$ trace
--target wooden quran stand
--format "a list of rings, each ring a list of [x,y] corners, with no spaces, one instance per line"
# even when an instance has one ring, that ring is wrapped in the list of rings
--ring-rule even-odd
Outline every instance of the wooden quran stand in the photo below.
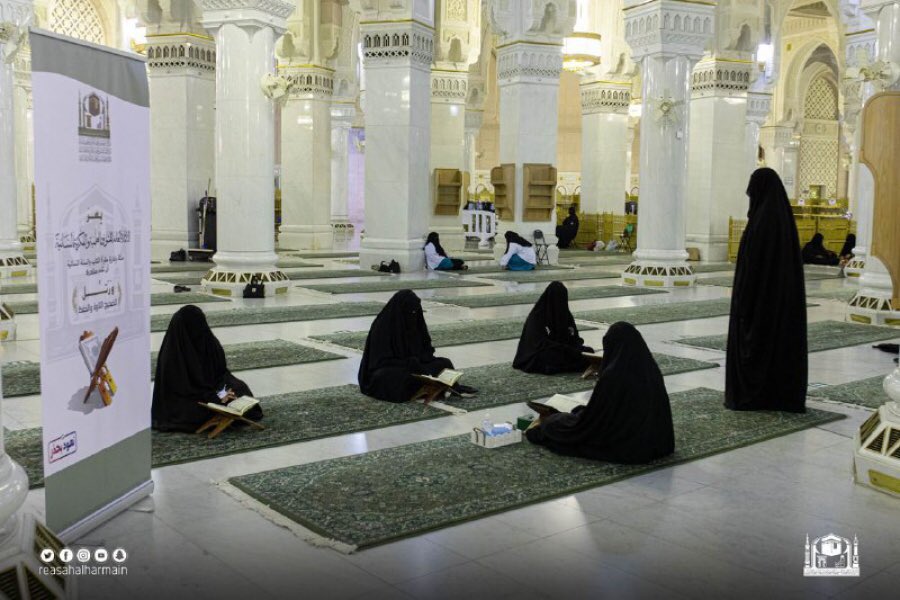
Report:
[[[199,434],[211,428],[213,429],[208,435],[208,439],[213,439],[229,427],[236,421],[241,421],[259,430],[265,429],[264,426],[243,416],[223,413],[209,407],[206,403],[200,402],[199,404],[216,413],[213,416],[197,429],[195,433]]]
[[[900,129],[900,92],[892,91],[876,94],[866,103],[863,112],[863,123],[860,159],[871,171],[874,181],[873,231],[870,251],[871,255],[879,258],[889,272],[893,285],[892,310],[900,310],[900,144],[897,140],[897,133]]]
[[[422,380],[423,384],[410,400],[411,401],[422,399],[426,405],[433,401],[443,397],[446,392],[451,388],[444,383],[416,376]]]
[[[582,379],[587,379],[599,375],[602,368],[602,356],[583,354],[583,358],[589,363],[587,367],[581,376]]]
[[[106,367],[107,360],[116,340],[119,330],[116,326],[102,343],[98,359],[93,372],[88,390],[84,398],[85,404],[94,390],[99,389],[102,400],[106,406],[110,406],[112,399],[106,381],[105,376],[108,371]]]

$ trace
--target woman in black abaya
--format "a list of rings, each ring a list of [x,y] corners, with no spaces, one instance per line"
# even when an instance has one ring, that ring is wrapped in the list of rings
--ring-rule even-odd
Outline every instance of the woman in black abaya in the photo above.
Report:
[[[244,396],[252,396],[252,392],[245,383],[232,375],[227,367],[224,350],[212,332],[201,309],[191,304],[178,310],[171,319],[159,352],[156,369],[151,411],[153,428],[162,431],[176,431],[193,432],[212,416],[211,412],[197,403],[215,402],[225,404],[232,399]],[[243,416],[252,420],[260,420],[263,415],[261,407],[256,405]]]
[[[526,436],[530,442],[545,446],[556,453],[624,464],[642,464],[674,453],[674,435],[670,403],[661,372],[640,333],[630,323],[620,322],[610,327],[603,339],[604,359],[601,372],[588,405],[577,409],[571,413],[555,413],[541,418],[540,423],[527,431]]]
[[[840,263],[840,259],[836,253],[825,248],[823,242],[825,237],[820,233],[816,233],[810,241],[803,247],[802,253],[802,259],[805,264],[836,266]]]
[[[359,386],[363,394],[381,400],[400,403],[408,401],[422,385],[422,381],[414,377],[415,374],[437,376],[445,369],[453,369],[453,363],[448,359],[436,356],[424,318],[420,300],[412,290],[401,290],[394,295],[374,320],[368,334],[358,375]],[[467,395],[474,393],[473,389],[458,384],[454,387],[460,394]]]
[[[736,410],[779,410],[791,412],[804,412],[807,387],[807,338],[805,284],[797,230],[785,190],[776,172],[764,167],[756,171],[751,177],[747,191],[750,201],[747,226],[743,234],[738,254],[731,304],[726,363],[726,407]]]
[[[549,374],[582,371],[587,367],[587,361],[582,357],[582,352],[594,352],[591,348],[584,345],[568,305],[568,290],[561,282],[555,281],[548,286],[531,311],[524,325],[513,364],[514,368],[531,373]]]

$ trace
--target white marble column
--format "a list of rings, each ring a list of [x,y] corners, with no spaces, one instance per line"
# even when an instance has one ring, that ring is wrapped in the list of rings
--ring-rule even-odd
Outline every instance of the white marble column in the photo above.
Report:
[[[16,177],[18,209],[18,233],[25,250],[33,250],[35,245],[34,216],[32,200],[33,168],[33,140],[30,49],[22,48],[15,57],[15,95],[14,100],[15,122],[14,126],[15,136]]]
[[[258,277],[266,284],[266,294],[287,292],[290,284],[285,275],[275,267],[277,256],[274,250],[274,106],[260,87],[264,76],[272,73],[274,68],[274,45],[276,36],[284,30],[286,17],[294,10],[294,5],[280,0],[204,0],[203,24],[214,35],[216,44],[216,120],[215,124],[217,215],[217,240],[216,267],[204,276],[203,287],[220,295],[237,295],[251,278]]]
[[[420,271],[424,265],[423,246],[431,212],[429,167],[430,163],[430,73],[434,46],[433,3],[417,0],[410,9],[382,10],[364,10],[361,28],[366,89],[365,112],[365,235],[361,241],[360,262],[363,269],[384,261],[396,260],[404,271]]]
[[[745,161],[745,170],[747,181],[752,174],[759,166],[759,151],[761,140],[761,130],[768,118],[771,111],[772,95],[766,92],[751,92],[748,95],[746,121],[745,145],[746,149]]]
[[[581,212],[594,216],[605,212],[619,214],[623,212],[628,166],[628,110],[631,100],[631,83],[626,81],[606,81],[588,78],[581,85],[582,127],[582,170]]]
[[[336,229],[352,230],[353,226],[349,219],[348,208],[349,176],[349,155],[350,131],[356,111],[355,107],[352,103],[344,102],[333,102],[331,110],[331,218],[332,226]]]
[[[748,204],[746,190],[749,174],[747,170],[747,94],[752,63],[746,60],[723,59],[708,57],[699,62],[693,71],[690,110],[690,143],[688,151],[688,180],[686,190],[687,213],[686,222],[686,246],[698,248],[702,262],[725,262],[728,258],[729,222],[730,217],[746,218]]]
[[[0,279],[26,277],[32,274],[33,268],[23,255],[23,247],[19,239],[18,224],[18,192],[16,182],[14,87],[14,65],[3,59],[8,44],[14,43],[18,35],[18,25],[32,8],[30,3],[3,0],[0,15]]]
[[[799,136],[795,135],[794,123],[782,123],[775,125],[761,127],[760,135],[761,145],[765,151],[767,166],[775,170],[779,175],[785,187],[789,199],[796,199],[799,195],[797,188],[797,175],[799,163]]]
[[[198,247],[198,208],[200,199],[207,195],[216,196],[215,163],[216,46],[209,36],[188,32],[147,35],[147,65],[151,108],[151,189],[152,199],[151,254],[156,260],[167,260],[172,251]],[[222,229],[218,239],[222,242]]]
[[[890,275],[881,260],[867,252],[859,283],[860,289],[847,306],[847,319],[856,322],[896,326],[900,325],[900,311],[892,309],[893,284]],[[875,60],[900,64],[900,0],[863,0],[862,8],[875,25],[876,41]],[[858,233],[862,230],[867,246],[872,240],[872,215],[874,208],[874,183],[870,169],[860,163],[856,179],[857,203],[859,212],[857,225]],[[885,89],[882,81],[873,81],[874,91]],[[890,91],[900,90],[900,82],[895,82]]]
[[[659,287],[692,286],[696,278],[686,260],[688,255],[685,249],[685,227],[687,156],[690,109],[691,72],[713,33],[715,6],[664,0],[628,0],[626,7],[626,40],[631,47],[634,61],[641,66],[643,112],[641,125],[640,164],[641,185],[637,248],[633,256],[635,260],[623,273],[623,282],[627,285]]]
[[[466,107],[465,120],[464,172],[468,177],[468,194],[473,194],[476,186],[475,180],[475,176],[477,168],[477,146],[479,133],[483,123],[484,110],[480,108]]]
[[[439,233],[442,246],[449,252],[457,252],[463,250],[465,243],[464,232],[458,211],[453,215],[441,215],[435,214],[434,206],[435,202],[433,180],[435,169],[457,169],[461,172],[466,171],[465,138],[467,85],[468,71],[454,71],[434,69],[431,75],[431,145],[430,168],[432,187],[429,197],[432,201],[429,221],[429,230]],[[465,191],[461,189],[460,202]]]
[[[333,85],[332,70],[321,67],[294,67],[285,65],[281,67],[280,74],[292,83],[287,102],[283,105],[281,114],[282,214],[279,243],[282,247],[306,250],[332,249],[334,236],[331,221],[331,141],[332,131],[331,118]]]

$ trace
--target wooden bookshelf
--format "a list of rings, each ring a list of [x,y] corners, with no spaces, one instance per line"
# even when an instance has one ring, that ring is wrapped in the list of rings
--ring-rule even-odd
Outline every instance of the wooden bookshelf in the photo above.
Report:
[[[434,170],[433,176],[434,192],[433,190],[434,210],[434,215],[446,215],[453,216],[458,215],[462,199],[462,172],[458,169],[444,169],[438,168]]]
[[[514,220],[515,202],[515,178],[516,172],[514,164],[503,164],[499,166],[491,169],[491,183],[494,188],[494,205],[498,219]]]
[[[523,221],[550,221],[555,206],[557,181],[557,169],[549,164],[523,164],[523,196],[524,202]]]

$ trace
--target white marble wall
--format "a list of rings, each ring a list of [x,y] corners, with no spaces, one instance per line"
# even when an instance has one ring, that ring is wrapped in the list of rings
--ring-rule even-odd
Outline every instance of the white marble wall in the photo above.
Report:
[[[619,85],[586,82],[582,84],[582,168],[581,211],[586,214],[613,213],[622,214],[628,167],[628,106],[630,102],[630,86],[624,83]]]
[[[465,151],[465,93],[466,73],[453,73],[454,77],[443,77],[439,74],[432,74],[431,125],[431,142],[430,173],[431,189],[429,195],[433,208],[434,199],[433,185],[434,169],[443,168],[466,170]],[[435,215],[432,207],[429,218],[429,230],[440,234],[442,246],[448,251],[458,251],[463,250],[465,239],[459,215]],[[454,82],[457,86],[457,91],[442,93],[435,89],[436,79],[444,83]],[[458,87],[464,86],[460,92]]]

